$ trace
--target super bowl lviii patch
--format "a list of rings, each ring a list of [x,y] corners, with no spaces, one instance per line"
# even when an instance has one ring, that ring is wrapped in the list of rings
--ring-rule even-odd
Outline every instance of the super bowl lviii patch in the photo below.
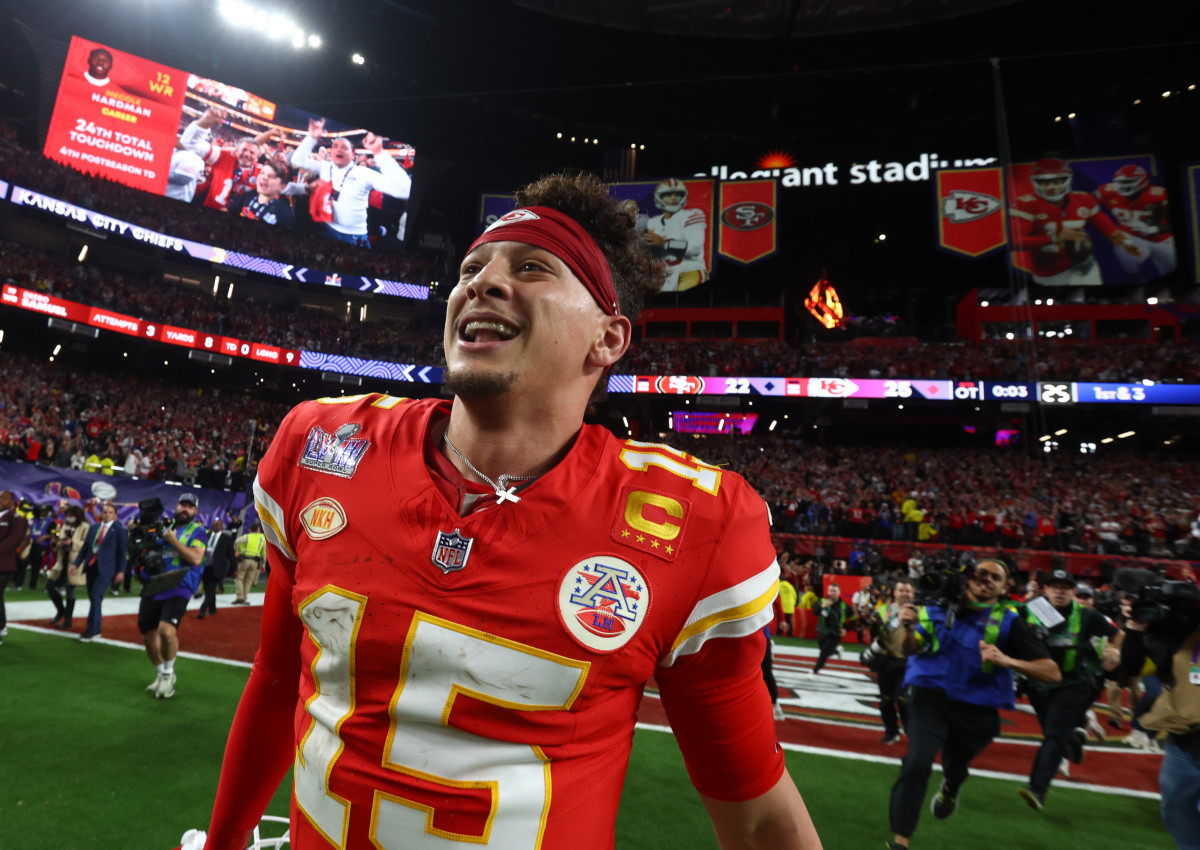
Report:
[[[585,647],[600,652],[611,652],[623,647],[632,639],[646,618],[650,602],[649,588],[645,579],[633,565],[615,556],[598,555],[577,563],[565,572],[559,583],[557,606],[562,623],[576,640]]]
[[[340,426],[332,435],[319,426],[314,426],[307,436],[304,449],[298,462],[300,466],[345,478],[353,478],[358,466],[370,445],[369,439],[353,437],[361,429],[358,424],[351,423]]]
[[[313,501],[303,509],[300,515],[300,520],[308,536],[313,540],[322,540],[333,536],[345,528],[347,524],[346,514],[340,503],[333,499],[323,497]]]

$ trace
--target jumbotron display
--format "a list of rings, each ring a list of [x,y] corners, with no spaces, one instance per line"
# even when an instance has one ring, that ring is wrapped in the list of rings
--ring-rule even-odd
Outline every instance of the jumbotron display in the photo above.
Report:
[[[405,203],[410,195],[414,147],[264,98],[229,84],[183,71],[80,37],[72,37],[44,147],[45,156],[68,167],[129,186],[282,228],[305,227],[308,232],[364,247],[399,244],[403,239]]]

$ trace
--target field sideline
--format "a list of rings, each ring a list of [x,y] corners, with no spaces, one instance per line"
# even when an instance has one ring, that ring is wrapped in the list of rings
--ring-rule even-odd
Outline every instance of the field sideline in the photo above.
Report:
[[[172,848],[186,828],[206,825],[228,725],[250,665],[245,658],[221,658],[184,651],[178,664],[180,689],[173,701],[154,701],[142,691],[154,674],[139,645],[128,642],[132,615],[117,612],[137,603],[135,599],[106,600],[105,633],[125,640],[102,639],[86,646],[26,615],[28,603],[9,604],[10,631],[0,650],[0,677],[6,697],[0,727],[0,850]],[[914,840],[915,847],[993,846],[998,829],[1017,847],[1166,848],[1173,846],[1159,819],[1156,792],[1138,786],[1157,771],[1157,758],[1113,746],[1089,751],[1088,762],[1111,758],[1119,774],[1112,782],[1056,781],[1042,814],[1028,809],[1015,794],[1033,757],[1033,741],[1021,740],[1020,729],[1009,744],[1020,758],[1002,757],[1019,769],[974,771],[956,817],[940,823],[926,814]],[[887,798],[904,745],[879,747],[878,717],[848,716],[847,705],[864,705],[861,668],[848,659],[808,690],[800,673],[811,662],[808,647],[780,645],[776,661],[789,717],[779,728],[789,765],[828,849],[882,846],[887,838]],[[711,830],[651,688],[644,701],[617,831],[619,848],[716,848]],[[182,646],[200,647],[219,633],[226,636],[257,623],[259,610],[223,608],[219,617],[201,621],[188,617],[181,631]],[[287,815],[286,785],[276,795],[268,813]]]

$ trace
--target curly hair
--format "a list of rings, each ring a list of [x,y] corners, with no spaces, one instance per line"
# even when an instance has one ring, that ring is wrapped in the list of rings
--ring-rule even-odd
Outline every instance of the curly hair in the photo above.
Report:
[[[646,297],[660,291],[665,277],[665,266],[660,261],[653,259],[643,245],[635,229],[636,221],[609,192],[608,186],[594,175],[553,174],[544,176],[516,191],[515,198],[518,207],[543,206],[557,210],[576,220],[595,240],[611,267],[621,313],[632,322],[640,315]]]

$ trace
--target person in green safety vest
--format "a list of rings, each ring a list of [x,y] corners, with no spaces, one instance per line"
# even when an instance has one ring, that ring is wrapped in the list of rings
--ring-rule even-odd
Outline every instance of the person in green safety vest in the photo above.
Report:
[[[249,605],[247,596],[250,589],[256,586],[266,553],[266,541],[259,524],[254,522],[248,533],[237,538],[234,545],[235,556],[238,564],[235,579],[236,598],[232,605]]]
[[[1043,582],[1045,597],[1021,605],[1021,614],[1031,626],[1045,630],[1047,646],[1062,675],[1059,682],[1030,681],[1026,687],[1028,698],[1036,712],[1044,737],[1033,763],[1028,786],[1018,790],[1020,795],[1035,811],[1043,808],[1047,791],[1064,757],[1074,764],[1081,763],[1087,734],[1084,727],[1087,711],[1100,694],[1099,677],[1104,670],[1107,656],[1108,669],[1115,669],[1120,659],[1119,648],[1125,634],[1098,611],[1080,604],[1076,597],[1074,576],[1065,569],[1056,567]]]

